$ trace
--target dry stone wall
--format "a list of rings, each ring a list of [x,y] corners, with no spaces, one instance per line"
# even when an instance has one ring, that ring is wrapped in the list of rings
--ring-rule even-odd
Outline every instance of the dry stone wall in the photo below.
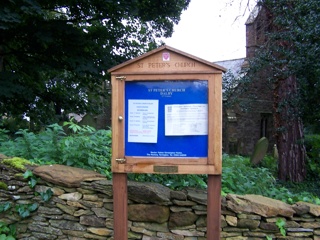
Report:
[[[0,162],[0,206],[10,202],[14,205],[38,204],[37,208],[28,218],[21,218],[13,208],[4,212],[0,213],[0,221],[9,224],[15,223],[17,227],[17,239],[29,240],[48,239],[80,240],[85,239],[113,239],[113,213],[112,182],[105,179],[95,173],[65,166],[48,166],[33,169],[34,174],[41,177],[34,189],[30,188],[26,179],[22,178],[22,172],[4,165]],[[211,226],[206,226],[206,217],[207,211],[206,200],[207,194],[203,191],[192,189],[188,189],[181,191],[173,191],[159,184],[128,182],[128,213],[129,239],[158,240],[201,240],[206,239],[206,230]],[[316,205],[301,203],[290,205],[260,196],[250,195],[241,196],[229,195],[222,199],[221,232],[221,239],[271,239],[320,239],[320,207]],[[283,219],[286,223],[286,236],[282,236],[276,224],[277,219]],[[50,188],[54,194],[48,202],[43,201],[39,194],[46,192]]]

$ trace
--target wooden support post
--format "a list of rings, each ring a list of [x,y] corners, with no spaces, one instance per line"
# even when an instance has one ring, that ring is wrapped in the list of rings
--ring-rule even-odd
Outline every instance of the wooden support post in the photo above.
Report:
[[[119,240],[127,240],[128,238],[128,213],[127,209],[128,209],[127,205],[128,203],[127,198],[128,200],[127,187],[127,174],[125,173],[113,173],[113,205],[114,227],[114,239]]]
[[[221,217],[221,175],[208,175],[208,184],[207,205],[207,239],[210,240],[218,240],[220,239]]]

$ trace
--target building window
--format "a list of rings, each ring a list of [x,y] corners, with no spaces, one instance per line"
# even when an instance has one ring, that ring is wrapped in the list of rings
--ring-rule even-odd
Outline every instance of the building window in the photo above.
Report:
[[[268,119],[270,119],[271,114],[267,113],[263,113],[261,114],[260,127],[260,137],[264,137],[268,138]]]

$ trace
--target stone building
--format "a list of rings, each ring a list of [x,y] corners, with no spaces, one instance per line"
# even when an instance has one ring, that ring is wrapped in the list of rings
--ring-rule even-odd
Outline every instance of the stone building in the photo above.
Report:
[[[256,76],[258,77],[244,88],[243,83],[234,84],[237,101],[230,108],[230,104],[224,104],[223,127],[223,151],[230,154],[250,155],[253,151],[255,143],[262,137],[268,138],[269,142],[269,149],[271,150],[274,144],[273,131],[274,131],[272,114],[273,104],[273,97],[272,88],[264,81],[262,76]],[[257,6],[252,12],[246,22],[246,58],[215,62],[217,64],[224,67],[230,71],[236,80],[243,74],[248,66],[248,59],[254,57],[256,48],[260,45],[265,42],[266,18],[265,12]],[[232,102],[234,96],[228,96],[228,98],[224,99],[224,103]]]

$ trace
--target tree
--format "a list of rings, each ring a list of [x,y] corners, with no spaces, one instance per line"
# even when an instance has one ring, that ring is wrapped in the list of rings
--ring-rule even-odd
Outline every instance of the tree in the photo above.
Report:
[[[135,57],[161,44],[158,38],[171,36],[173,31],[173,25],[179,22],[182,11],[187,8],[190,0],[177,0],[174,4],[169,0],[154,1],[144,0],[128,0],[124,1],[108,0],[81,0],[77,1],[63,0],[44,1],[36,0],[5,0],[1,2],[0,17],[0,114],[10,116],[21,116],[25,114],[43,124],[51,122],[55,115],[60,115],[61,111],[70,112],[75,111],[79,113],[84,112],[101,111],[101,97],[107,93],[102,87],[108,77],[106,73],[107,69],[124,61]]]
[[[320,82],[320,67],[318,59],[320,55],[320,40],[319,36],[320,30],[319,24],[320,18],[320,6],[319,1],[315,0],[300,1],[278,0],[262,0],[258,3],[261,7],[260,14],[264,14],[265,23],[260,26],[262,31],[266,32],[264,42],[256,52],[256,56],[250,63],[251,69],[249,75],[254,76],[258,73],[262,74],[268,83],[272,84],[274,96],[274,119],[276,131],[276,139],[279,152],[279,179],[297,182],[303,181],[306,175],[306,170],[305,166],[306,156],[305,148],[303,142],[303,122],[308,125],[319,124],[320,120],[319,115],[320,111],[319,98],[320,90],[319,86]]]

